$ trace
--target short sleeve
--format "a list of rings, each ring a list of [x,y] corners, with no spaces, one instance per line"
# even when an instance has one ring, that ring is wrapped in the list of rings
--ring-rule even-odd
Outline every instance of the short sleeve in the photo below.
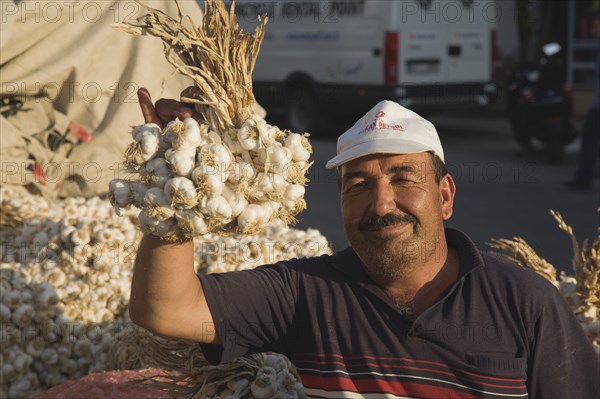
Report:
[[[297,272],[290,265],[291,261],[272,265],[264,266],[251,270],[218,274],[209,274],[199,275],[202,287],[213,318],[215,331],[222,345],[201,345],[206,359],[213,364],[229,361],[241,356],[260,352],[271,351],[286,354],[285,339],[293,322],[297,300]]]
[[[561,398],[584,399],[600,397],[600,362],[591,343],[584,333],[573,313],[556,289],[552,290],[547,297],[542,311],[533,328],[534,341],[529,366],[528,389],[531,398]]]

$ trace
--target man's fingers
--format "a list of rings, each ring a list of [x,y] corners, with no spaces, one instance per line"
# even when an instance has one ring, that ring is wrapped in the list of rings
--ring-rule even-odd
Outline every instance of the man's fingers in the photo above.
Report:
[[[175,100],[171,99],[159,99],[156,103],[156,111],[158,115],[163,122],[165,124],[172,120],[176,118],[183,119],[195,116],[193,108],[187,105]]]
[[[137,92],[138,100],[144,119],[145,123],[153,123],[157,124],[162,127],[164,126],[156,111],[151,98],[150,94],[146,88],[140,88]]]
[[[181,102],[191,109],[192,113],[191,117],[200,123],[204,123],[206,121],[201,114],[197,112],[193,104],[194,103],[186,102],[186,99],[191,99],[198,98],[199,89],[195,86],[190,86],[185,89],[181,92],[180,97]]]
[[[189,98],[194,98],[198,92],[200,90],[195,86],[190,86],[183,90],[180,95],[180,98],[188,97]]]
[[[137,93],[140,106],[146,124],[147,123],[154,123],[162,127],[166,126],[171,121],[177,118],[182,120],[190,117],[198,120],[202,119],[201,115],[196,112],[193,106],[194,105],[182,103],[173,99],[159,99],[154,106],[152,99],[148,90],[144,88],[140,88]],[[188,93],[192,94],[189,90]]]

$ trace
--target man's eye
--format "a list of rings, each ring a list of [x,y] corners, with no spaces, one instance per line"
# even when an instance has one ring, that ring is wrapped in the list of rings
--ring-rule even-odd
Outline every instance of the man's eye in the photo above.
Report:
[[[348,188],[347,191],[355,191],[360,189],[366,186],[366,182],[364,181],[360,181],[356,182],[352,182],[348,184]]]
[[[414,178],[410,177],[397,177],[393,180],[395,183],[402,184],[414,184],[418,181]]]

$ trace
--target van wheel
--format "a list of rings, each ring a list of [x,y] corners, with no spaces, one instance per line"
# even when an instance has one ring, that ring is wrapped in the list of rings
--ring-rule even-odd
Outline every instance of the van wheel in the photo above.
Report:
[[[289,93],[286,114],[287,127],[293,132],[298,133],[313,132],[316,130],[318,122],[318,112],[314,94],[310,91],[305,89],[294,89]]]

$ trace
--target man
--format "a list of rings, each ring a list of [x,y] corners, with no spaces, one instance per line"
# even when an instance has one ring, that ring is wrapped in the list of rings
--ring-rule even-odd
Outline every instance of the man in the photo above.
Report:
[[[464,233],[443,227],[443,222],[451,217],[456,187],[444,164],[444,152],[433,124],[393,102],[382,101],[338,139],[338,154],[327,165],[338,168],[344,229],[352,246],[334,255],[288,261],[243,272],[196,276],[193,270],[193,243],[169,244],[155,237],[145,236],[137,254],[129,313],[133,321],[157,334],[199,341],[209,362],[217,363],[254,352],[271,351],[286,354],[295,364],[309,397],[356,397],[369,394],[373,397],[467,398],[496,397],[597,398],[600,369],[595,352],[557,289],[533,272],[480,252]],[[163,123],[175,115],[184,117],[176,102],[162,102],[156,112],[146,91],[139,94],[146,121]]]

